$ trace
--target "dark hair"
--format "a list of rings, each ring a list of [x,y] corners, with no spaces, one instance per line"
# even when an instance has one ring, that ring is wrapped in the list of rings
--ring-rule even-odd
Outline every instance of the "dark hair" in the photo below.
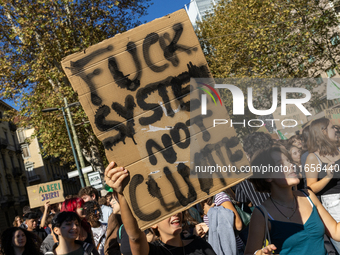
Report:
[[[15,254],[14,249],[12,244],[12,240],[16,231],[21,231],[25,234],[26,238],[25,251],[24,253],[31,254],[40,254],[40,252],[39,243],[34,242],[36,239],[34,233],[32,233],[22,228],[18,227],[11,227],[9,228],[8,228],[2,233],[1,238],[1,253],[7,255],[13,255]]]
[[[251,161],[251,166],[257,166],[260,168],[263,166],[275,166],[275,162],[273,158],[272,157],[272,153],[275,152],[279,152],[283,154],[289,159],[290,159],[290,155],[289,154],[286,150],[281,147],[274,147],[267,149],[258,151],[254,156]],[[263,176],[262,172],[253,171],[253,175],[250,179],[250,180],[253,184],[256,191],[261,192],[266,192],[270,193],[271,191],[271,184],[268,182],[266,180]]]
[[[244,150],[247,154],[249,158],[252,158],[256,151],[269,148],[273,145],[273,141],[271,137],[268,133],[259,132],[255,132],[243,138],[243,148]]]
[[[47,227],[49,224],[52,224],[53,219],[55,215],[56,214],[51,214],[47,216],[46,223]]]
[[[65,212],[61,212],[57,214],[56,214],[52,220],[52,232],[58,240],[58,236],[54,233],[54,228],[56,227],[60,228],[64,221],[65,222],[78,221],[79,225],[81,224],[81,220],[77,213],[73,212],[69,212],[63,211]]]
[[[99,198],[99,194],[98,190],[90,186],[86,187],[85,187],[80,190],[78,194],[80,198],[81,197],[85,195],[91,196],[95,195],[95,200],[98,200]]]
[[[102,212],[99,204],[98,203],[98,202],[92,200],[92,201],[85,202],[84,206],[86,218],[88,222],[89,220],[91,215],[95,214],[94,209],[96,207],[98,208],[99,212],[100,219],[102,216]]]
[[[107,198],[113,196],[113,192],[108,192],[105,196],[105,198]]]
[[[24,206],[23,209],[23,213],[24,215],[31,212],[31,208],[28,206]]]
[[[182,212],[183,218],[182,222],[183,226],[182,227],[182,231],[185,230],[189,231],[191,228],[199,223],[196,219],[193,218],[189,211],[189,209],[187,209]]]
[[[204,208],[204,204],[208,204],[210,206],[213,204],[214,200],[214,196],[210,196],[212,197],[207,198],[204,200],[200,202],[201,207]]]
[[[301,135],[295,135],[291,136],[288,140],[288,146],[293,144],[296,140],[302,140],[300,136]]]
[[[39,215],[37,213],[31,212],[26,214],[25,213],[24,217],[26,220],[35,219],[39,219]]]

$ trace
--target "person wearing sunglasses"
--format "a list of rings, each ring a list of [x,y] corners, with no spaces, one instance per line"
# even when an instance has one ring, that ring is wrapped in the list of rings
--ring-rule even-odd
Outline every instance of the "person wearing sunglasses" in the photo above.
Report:
[[[97,201],[93,200],[84,203],[84,210],[87,221],[90,223],[94,241],[96,248],[100,255],[104,255],[104,247],[106,239],[106,234],[107,226],[104,224],[100,222],[101,216],[102,216],[102,212],[100,207]]]

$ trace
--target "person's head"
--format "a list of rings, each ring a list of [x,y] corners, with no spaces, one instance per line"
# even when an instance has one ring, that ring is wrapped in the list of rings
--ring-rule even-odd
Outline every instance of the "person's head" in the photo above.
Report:
[[[287,151],[288,151],[291,158],[293,162],[294,163],[298,165],[301,163],[301,149],[300,149],[297,147],[293,145],[291,145],[287,147]]]
[[[60,203],[54,203],[56,204],[52,204],[50,207],[50,212],[53,214],[55,214],[59,212],[60,211],[59,204]]]
[[[295,185],[297,185],[300,181],[295,171],[295,169],[289,158],[290,158],[289,154],[285,149],[277,147],[272,147],[272,148],[260,151],[255,154],[251,162],[251,166],[253,170],[253,175],[250,180],[254,185],[255,189],[260,192],[267,192],[271,193],[277,187],[286,188],[290,188]],[[272,172],[265,175],[263,175],[262,170],[264,170],[263,166],[267,166],[267,170],[272,168]],[[259,170],[261,171],[254,171],[254,169]]]
[[[114,196],[113,195],[110,202],[111,208],[112,206],[113,212],[111,213],[116,214],[120,214],[120,207],[118,199]]]
[[[155,234],[158,238],[164,242],[167,240],[172,239],[177,236],[179,236],[182,231],[182,213],[180,212],[152,226],[152,228]]]
[[[31,208],[28,206],[24,206],[23,209],[23,215],[27,214],[31,212]]]
[[[200,202],[200,204],[203,210],[203,214],[205,214],[206,215],[208,210],[208,206],[209,207],[213,204],[214,200],[214,196],[212,196]]]
[[[25,224],[27,225],[27,229],[28,231],[32,231],[36,229],[37,227],[38,222],[39,218],[39,215],[36,213],[30,212],[32,213],[29,213],[24,216],[25,220]]]
[[[84,206],[85,210],[85,215],[87,220],[91,225],[94,223],[99,222],[100,219],[102,215],[102,213],[101,209],[99,205],[96,201],[92,200],[92,201],[85,202]]]
[[[81,189],[78,194],[85,202],[92,200],[94,200],[98,201],[99,195],[98,190],[90,186],[89,186]]]
[[[101,207],[103,205],[107,206],[107,202],[106,198],[104,197],[102,197],[98,199],[98,203]],[[111,205],[109,204],[108,204],[109,207]]]
[[[37,245],[34,240],[34,234],[24,229],[17,227],[11,227],[9,228],[8,228],[2,233],[1,238],[1,246],[2,254],[10,255],[15,254],[14,251],[15,248],[23,248],[28,252],[26,253],[35,254],[39,254],[39,249]]]
[[[63,203],[60,211],[63,212],[74,212],[78,214],[80,218],[85,218],[85,215],[83,209],[84,201],[82,198],[78,197],[77,198],[73,198],[65,200]]]
[[[307,142],[308,150],[311,153],[318,151],[321,156],[333,155],[332,156],[338,155],[337,143],[338,139],[335,128],[330,120],[326,118],[322,118],[313,121],[310,125],[309,132],[309,138]]]
[[[273,145],[273,141],[270,135],[266,133],[260,132],[255,132],[250,134],[243,138],[243,148],[246,153],[249,160],[252,158],[256,151],[263,149],[269,148]]]
[[[51,214],[47,216],[46,221],[46,226],[50,228],[52,231],[52,222],[55,215],[56,214]]]
[[[80,232],[80,229],[81,221],[77,213],[73,212],[68,212],[64,211],[59,213],[53,218],[52,223],[52,231],[58,241],[62,239],[68,242],[74,242],[78,236]]]
[[[302,147],[302,141],[300,135],[295,135],[291,136],[288,140],[288,146],[293,145],[301,149]]]
[[[106,205],[109,206],[110,206],[110,202],[113,195],[113,192],[108,192],[105,196],[106,201]]]
[[[15,227],[19,227],[23,222],[23,217],[19,216],[16,216],[14,220],[13,225]]]

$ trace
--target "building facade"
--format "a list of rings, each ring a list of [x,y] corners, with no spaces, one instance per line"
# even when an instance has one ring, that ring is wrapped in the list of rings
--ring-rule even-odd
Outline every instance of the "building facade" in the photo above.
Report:
[[[78,178],[70,178],[69,180],[67,173],[71,171],[68,165],[61,164],[59,158],[47,157],[43,157],[40,149],[41,145],[36,137],[32,139],[31,138],[34,132],[34,128],[19,128],[17,132],[19,144],[21,145],[25,171],[27,178],[28,186],[34,185],[47,182],[58,180],[62,180],[64,192],[65,195],[77,194],[81,187]]]
[[[27,195],[26,188],[28,185],[28,180],[25,174],[25,171],[21,148],[16,135],[16,127],[15,123],[3,121],[4,112],[13,109],[11,106],[0,100],[0,158],[1,156],[0,165],[0,231],[4,230],[7,227],[12,226],[13,221],[15,216],[22,215],[22,208],[29,203]]]

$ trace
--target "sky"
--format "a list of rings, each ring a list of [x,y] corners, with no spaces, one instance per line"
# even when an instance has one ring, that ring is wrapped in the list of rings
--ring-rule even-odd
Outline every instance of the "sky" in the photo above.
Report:
[[[168,14],[184,8],[184,5],[190,3],[190,0],[153,0],[153,5],[151,5],[148,9],[148,11],[149,15],[145,17],[148,22],[154,20],[154,19],[162,17]]]
[[[183,8],[185,4],[189,4],[191,0],[153,0],[150,2],[154,3],[148,8],[148,15],[143,17],[143,21],[147,21],[148,22],[174,12]],[[15,102],[11,100],[4,100],[5,102],[14,108],[18,110],[19,110],[17,106],[15,106]]]

